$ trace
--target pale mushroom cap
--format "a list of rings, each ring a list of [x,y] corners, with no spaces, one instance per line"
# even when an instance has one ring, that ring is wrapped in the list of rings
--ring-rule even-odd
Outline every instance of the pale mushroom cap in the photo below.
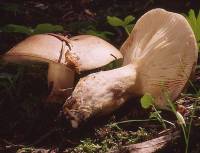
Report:
[[[58,63],[59,61],[62,45],[62,41],[61,41],[55,37],[50,35],[40,34],[38,35],[34,35],[27,38],[21,42],[19,43],[6,53],[6,56],[3,58],[6,58],[8,60],[19,60],[23,59],[30,60],[34,60],[43,61],[54,62]]]
[[[175,100],[181,92],[189,78],[191,73],[194,69],[196,65],[197,61],[198,54],[198,50],[194,34],[190,26],[186,20],[183,16],[179,14],[166,11],[162,9],[154,9],[145,14],[139,19],[134,28],[130,36],[121,47],[121,51],[124,56],[124,65],[132,63],[137,66],[137,78],[135,87],[131,90],[136,94],[142,95],[145,93],[149,93],[153,95],[156,99],[156,103],[159,107],[163,108],[166,104],[166,100],[164,99],[163,92],[168,91],[172,100]]]
[[[122,58],[122,54],[114,46],[107,42],[102,39],[95,36],[87,35],[78,35],[80,36],[75,36],[71,38],[70,39],[71,49],[70,53],[77,57],[77,63],[79,71],[84,71],[98,68],[110,63],[111,62],[117,59],[118,59]]]
[[[95,69],[103,66],[117,59],[122,58],[122,56],[118,49],[102,39],[95,36],[87,35],[82,35],[73,37],[69,39],[65,37],[57,35],[54,36],[50,34],[41,34],[37,35],[31,36],[26,39],[18,44],[9,51],[4,58],[11,61],[24,59],[33,60],[45,61],[50,62],[54,62],[64,64],[72,69],[76,69],[77,72],[84,71]],[[61,40],[66,38],[67,42]]]

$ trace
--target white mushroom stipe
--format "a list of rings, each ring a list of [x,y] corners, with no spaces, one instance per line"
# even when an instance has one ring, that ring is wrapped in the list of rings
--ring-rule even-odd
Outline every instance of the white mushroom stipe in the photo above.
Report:
[[[60,97],[61,101],[63,98],[63,97],[67,97],[71,94],[72,90],[72,88],[74,85],[75,72],[64,65],[62,64],[49,63],[48,74],[48,84],[50,88],[52,86],[51,92],[48,98],[48,101],[55,101]]]
[[[136,76],[136,72],[134,67],[135,66],[131,64],[114,70],[104,71],[92,74],[86,77],[81,79],[78,83],[72,95],[72,100],[70,97],[63,107],[65,115],[70,115],[72,126],[76,127],[72,125],[78,125],[79,122],[83,121],[92,114],[107,114],[114,110],[118,108],[126,101],[129,96],[129,92],[128,91],[135,83]],[[69,105],[73,105],[72,106],[69,111]],[[78,119],[78,123],[76,123],[77,121]]]
[[[150,93],[155,99],[155,104],[161,108],[166,108],[166,102],[163,96],[163,92],[167,91],[169,93],[171,100],[175,100],[179,95],[187,82],[197,62],[198,50],[194,34],[190,26],[184,17],[179,14],[166,11],[162,9],[153,9],[145,14],[139,19],[129,37],[121,47],[121,51],[124,56],[124,66],[117,69],[91,74],[88,76],[81,79],[78,83],[70,98],[66,102],[63,107],[63,110],[66,116],[69,117],[74,128],[78,127],[82,122],[93,116],[108,114],[119,108],[122,104],[126,102],[127,98],[135,96],[140,96],[146,93]]]

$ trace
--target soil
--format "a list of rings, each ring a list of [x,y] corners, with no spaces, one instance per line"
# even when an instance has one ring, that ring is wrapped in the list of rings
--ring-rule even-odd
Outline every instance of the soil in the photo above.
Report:
[[[22,78],[12,75],[10,79],[16,81],[11,83],[3,78],[0,79],[0,153],[21,152],[75,152],[106,152],[115,149],[122,150],[123,146],[141,142],[162,136],[164,130],[160,123],[156,121],[144,122],[134,122],[123,124],[115,124],[113,123],[132,119],[137,120],[148,119],[151,109],[145,110],[140,107],[140,97],[131,99],[121,108],[112,114],[102,117],[92,119],[83,125],[78,129],[72,129],[69,123],[62,113],[62,105],[58,104],[47,104],[41,95],[48,95],[42,90],[34,93],[30,90],[29,94],[22,92],[29,90],[19,83]],[[108,25],[106,21],[106,16],[116,16],[123,18],[131,14],[137,19],[148,10],[159,7],[180,13],[187,13],[189,9],[193,9],[197,12],[200,8],[198,1],[190,1],[186,0],[180,1],[176,0],[172,1],[156,0],[136,0],[138,1],[126,0],[122,1],[118,0],[62,0],[55,1],[51,0],[9,0],[1,0],[0,5],[0,10],[1,18],[0,27],[9,24],[18,24],[33,27],[40,23],[49,23],[62,25],[65,29],[62,34],[73,35],[82,34],[84,30],[89,25],[95,26],[98,30],[105,31],[111,31],[116,35],[109,37],[109,41],[117,47],[120,46],[127,36],[123,29],[114,28]],[[24,34],[14,33],[0,32],[0,54],[4,53],[17,43],[28,36]],[[192,126],[189,152],[194,153],[200,152],[200,135],[199,131],[200,125],[200,111],[197,110]],[[181,103],[188,110],[184,113],[187,122],[190,114],[188,108],[199,99],[193,96],[194,91],[189,87],[186,92],[191,94],[183,95],[176,101]],[[179,138],[172,142],[164,149],[157,152],[176,153],[180,153],[184,152],[185,146],[182,132]],[[172,112],[163,111],[162,116],[176,125],[176,129],[169,125],[166,126],[173,131],[181,131]],[[34,84],[31,89],[37,89],[46,88],[46,84],[37,81],[37,77],[25,84]],[[199,90],[200,82],[200,70],[197,69],[194,81],[195,87]],[[0,68],[1,73],[5,71],[1,66]],[[12,9],[5,7],[9,5]],[[32,96],[35,94],[40,96]],[[198,101],[198,107],[200,104]],[[38,84],[33,83],[38,82]]]

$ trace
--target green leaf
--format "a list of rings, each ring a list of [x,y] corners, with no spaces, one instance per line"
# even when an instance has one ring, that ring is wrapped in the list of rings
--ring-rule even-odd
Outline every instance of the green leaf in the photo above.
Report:
[[[10,32],[21,33],[29,35],[32,33],[32,29],[28,27],[19,25],[11,24],[9,24],[5,26],[0,30],[3,32]]]
[[[181,115],[177,110],[176,115],[177,119],[179,123],[180,124],[184,125],[186,128],[186,123],[183,116],[182,117],[182,113]]]
[[[195,28],[196,24],[196,20],[195,13],[193,9],[191,9],[188,14],[189,16],[190,21],[193,28]]]
[[[128,15],[130,16],[125,17],[124,21],[125,25],[128,25],[129,24],[135,20],[135,16],[134,18],[132,15]]]
[[[99,37],[103,38],[101,39],[109,40],[109,36],[115,35],[114,34],[114,33],[107,31],[103,31],[97,30],[95,26],[91,25],[89,25],[86,29],[82,29],[81,32],[82,33],[92,35]]]
[[[103,31],[91,30],[93,29],[89,30],[83,31],[84,34],[87,34],[96,36],[106,40],[110,40],[109,39],[108,37],[115,34],[111,33],[113,32]]]
[[[149,108],[153,103],[154,102],[154,98],[149,94],[145,94],[141,99],[141,106],[145,109]]]
[[[197,17],[197,41],[200,41],[200,9]]]
[[[188,13],[188,17],[186,17],[186,18],[191,26],[195,35],[195,36],[198,42],[200,39],[200,15],[199,13],[196,19],[195,13],[193,9],[191,9]]]
[[[34,34],[48,33],[51,32],[60,32],[64,31],[64,28],[60,25],[54,25],[47,23],[43,23],[45,24],[38,24],[34,30]]]
[[[134,24],[128,24],[130,25],[126,25],[126,27],[129,33],[131,33],[132,30],[134,26]]]
[[[107,22],[111,25],[115,27],[122,26],[124,26],[124,22],[119,18],[114,16],[115,17],[107,16]]]

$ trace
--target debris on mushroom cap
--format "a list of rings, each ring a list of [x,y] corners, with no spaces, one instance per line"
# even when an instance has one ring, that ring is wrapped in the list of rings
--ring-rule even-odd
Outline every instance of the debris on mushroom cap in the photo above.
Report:
[[[50,101],[55,99],[51,97],[60,97],[59,95],[63,95],[68,96],[71,90],[67,90],[74,86],[74,71],[80,72],[95,69],[103,66],[117,59],[122,58],[121,52],[114,47],[110,44],[100,38],[93,36],[87,35],[75,36],[70,39],[61,35],[51,33],[47,34],[42,34],[31,36],[26,39],[15,46],[3,56],[4,59],[11,62],[17,62],[42,61],[49,62],[48,79],[49,86],[53,83],[53,87],[49,99]]]
[[[65,103],[63,107],[63,111],[65,114],[71,121],[73,127],[78,127],[80,123],[95,115],[102,115],[112,112],[121,106],[130,97],[143,95],[147,92],[151,94],[155,97],[156,103],[160,108],[165,108],[167,103],[164,98],[163,92],[168,92],[172,101],[180,94],[197,62],[197,46],[195,38],[191,28],[184,17],[176,13],[169,12],[162,9],[155,9],[148,12],[139,19],[134,28],[129,38],[125,42],[122,47],[121,50],[124,55],[124,66],[113,70],[95,73],[81,79],[76,86],[70,98]]]
[[[191,28],[187,21],[183,16],[179,14],[166,11],[162,9],[155,9],[150,11],[144,15],[139,19],[129,37],[121,47],[121,51],[124,56],[124,66],[131,62],[137,65],[137,77],[136,84],[132,90],[133,93],[141,95],[145,93],[149,93],[153,95],[156,99],[156,104],[162,108],[166,106],[166,103],[162,92],[169,92],[171,100],[176,99],[184,87],[189,78],[191,73],[195,67],[197,62],[198,51],[196,42],[195,37]]]
[[[77,36],[70,38],[71,49],[70,54],[73,55],[74,58],[77,59],[77,63],[78,67],[77,70],[80,71],[84,71],[98,68],[103,66],[117,59],[123,58],[120,52],[114,46],[107,42],[102,39],[95,36],[87,35],[80,35],[78,36]]]

